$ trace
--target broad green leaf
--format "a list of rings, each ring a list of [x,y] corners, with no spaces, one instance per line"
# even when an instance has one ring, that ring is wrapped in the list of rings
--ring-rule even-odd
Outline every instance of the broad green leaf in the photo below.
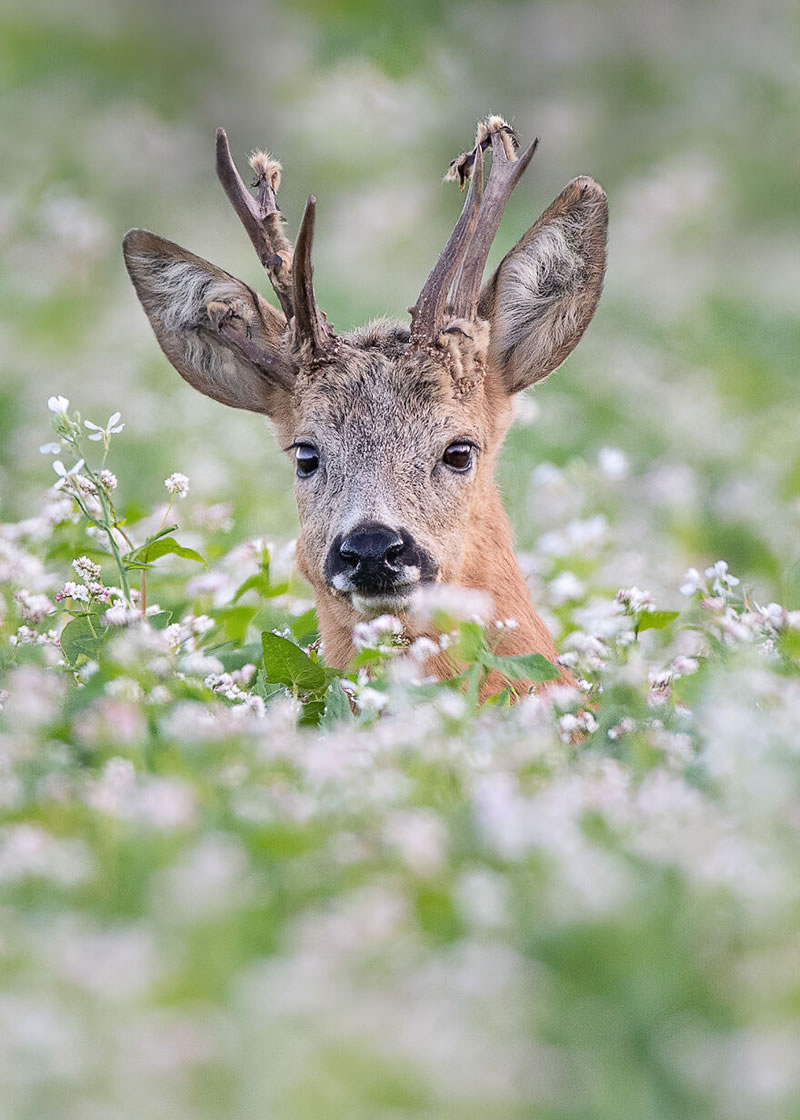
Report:
[[[268,571],[262,570],[245,579],[242,584],[238,587],[233,598],[234,603],[238,602],[240,597],[250,590],[256,590],[261,595],[266,598],[273,596],[277,593],[277,589],[274,589],[270,583]]]
[[[210,615],[222,625],[225,637],[229,640],[235,642],[241,642],[245,638],[249,624],[258,609],[254,606],[240,605],[238,606],[228,606],[210,611]]]
[[[471,663],[481,661],[484,655],[488,653],[483,627],[477,623],[469,622],[464,622],[459,625],[459,640],[456,655],[459,660]]]
[[[318,636],[318,622],[316,608],[312,608],[295,618],[290,624],[291,630],[297,641],[304,645],[306,645],[315,640]]]
[[[354,718],[349,699],[338,679],[332,682],[325,695],[324,711],[320,722],[323,726],[328,727],[342,721],[348,721]]]
[[[325,708],[324,701],[318,698],[312,698],[303,705],[303,712],[298,722],[302,726],[319,726],[323,717]]]
[[[171,537],[161,537],[160,539],[144,545],[130,553],[125,559],[127,566],[133,568],[147,568],[157,559],[167,554],[173,554],[208,566],[206,560],[195,550],[181,545]]]
[[[92,660],[96,659],[99,654],[106,628],[99,620],[97,616],[82,615],[72,619],[64,628],[61,634],[60,641],[61,648],[68,662],[74,666],[81,655]]]
[[[173,615],[173,611],[162,610],[155,614],[147,616],[150,624],[155,630],[164,630],[171,622]]]
[[[252,642],[238,647],[233,643],[227,643],[218,648],[214,648],[209,651],[222,662],[225,672],[230,672],[240,669],[246,664],[258,664],[262,659],[262,642]]]
[[[652,629],[663,629],[679,616],[680,611],[674,610],[661,610],[643,614],[636,626],[636,632],[637,634],[645,630]]]
[[[262,637],[262,647],[265,672],[269,682],[282,684],[305,691],[322,688],[325,684],[325,674],[323,668],[312,660],[299,647],[289,640],[269,632],[263,632]]]
[[[497,670],[510,680],[528,680],[534,683],[542,683],[559,679],[561,675],[560,669],[541,654],[529,654],[509,656],[497,656],[488,654],[483,656],[482,663],[487,669]]]

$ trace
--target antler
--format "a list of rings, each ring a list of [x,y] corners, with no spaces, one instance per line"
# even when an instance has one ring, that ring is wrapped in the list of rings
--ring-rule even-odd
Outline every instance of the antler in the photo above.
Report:
[[[453,305],[453,312],[456,317],[472,319],[476,314],[483,273],[492,243],[499,227],[509,197],[531,160],[538,145],[538,138],[534,139],[520,157],[516,156],[516,138],[510,128],[497,116],[485,122],[492,149],[492,167],[479,213],[475,232],[467,249]]]
[[[312,194],[307,201],[298,235],[294,257],[294,264],[292,277],[296,340],[299,345],[304,341],[310,343],[312,352],[315,356],[323,352],[332,337],[332,331],[324,316],[317,307],[313,287],[312,249],[315,219],[316,199]]]
[[[244,227],[267,273],[287,320],[294,319],[296,346],[309,341],[313,354],[318,355],[333,337],[332,329],[316,305],[312,277],[311,253],[313,238],[315,199],[310,197],[306,206],[299,233],[295,253],[283,231],[282,216],[275,200],[280,183],[281,164],[265,152],[255,151],[249,160],[256,176],[253,186],[258,188],[258,198],[254,197],[245,185],[234,164],[225,130],[219,127],[216,134],[216,167],[218,176],[227,196]]]
[[[444,249],[429,276],[414,307],[410,309],[412,319],[411,336],[413,341],[423,343],[436,338],[443,324],[442,320],[451,286],[463,258],[470,238],[475,228],[483,195],[483,164],[482,149],[479,144],[473,152],[466,154],[467,159],[459,170],[463,179],[471,176],[470,185],[461,214]]]
[[[449,312],[455,318],[475,318],[481,281],[487,258],[511,192],[528,165],[538,145],[536,138],[518,159],[515,153],[518,145],[513,129],[499,116],[490,116],[479,124],[474,148],[453,160],[445,178],[449,180],[459,179],[463,188],[466,179],[470,178],[470,188],[463,210],[450,238],[411,312],[412,318],[411,337],[419,343],[434,341],[445,324],[450,290],[455,279],[455,292]],[[483,150],[492,145],[492,165],[485,192],[483,188]]]

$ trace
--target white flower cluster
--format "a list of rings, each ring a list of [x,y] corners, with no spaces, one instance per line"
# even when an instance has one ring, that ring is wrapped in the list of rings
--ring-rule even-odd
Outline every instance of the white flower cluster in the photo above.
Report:
[[[190,480],[186,475],[179,472],[174,472],[164,481],[164,485],[170,494],[179,498],[185,498],[189,491]]]

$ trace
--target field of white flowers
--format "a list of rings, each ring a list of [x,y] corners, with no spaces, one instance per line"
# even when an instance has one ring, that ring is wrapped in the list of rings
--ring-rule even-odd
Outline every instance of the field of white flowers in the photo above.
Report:
[[[358,2],[271,4],[123,6],[83,3],[0,8],[0,61],[7,75],[0,189],[0,1095],[1,1120],[524,1120],[789,1120],[800,1117],[800,459],[795,400],[800,313],[798,198],[796,16],[791,4],[535,4],[374,6],[392,33],[368,25]],[[258,284],[257,265],[212,176],[213,126],[227,125],[237,154],[267,143],[285,160],[284,201],[291,222],[310,188],[319,194],[317,285],[320,302],[342,329],[377,313],[404,314],[459,206],[437,179],[487,107],[505,111],[543,143],[498,236],[501,253],[575,172],[593,172],[611,197],[609,282],[594,325],[566,367],[520,402],[500,471],[530,589],[578,683],[510,704],[508,695],[479,709],[473,698],[501,620],[452,595],[439,622],[466,667],[462,680],[438,685],[424,679],[425,648],[403,645],[391,617],[358,629],[359,662],[345,678],[324,667],[309,592],[293,570],[294,517],[290,469],[259,421],[193,395],[162,358],[124,275],[118,241],[129,225],[149,226]]]

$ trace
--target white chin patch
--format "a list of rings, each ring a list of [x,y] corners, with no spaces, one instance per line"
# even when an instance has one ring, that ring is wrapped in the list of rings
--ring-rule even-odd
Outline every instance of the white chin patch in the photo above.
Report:
[[[411,588],[394,594],[387,593],[378,595],[363,595],[356,592],[351,593],[351,604],[358,613],[371,617],[386,613],[397,613],[407,609],[411,599]]]

